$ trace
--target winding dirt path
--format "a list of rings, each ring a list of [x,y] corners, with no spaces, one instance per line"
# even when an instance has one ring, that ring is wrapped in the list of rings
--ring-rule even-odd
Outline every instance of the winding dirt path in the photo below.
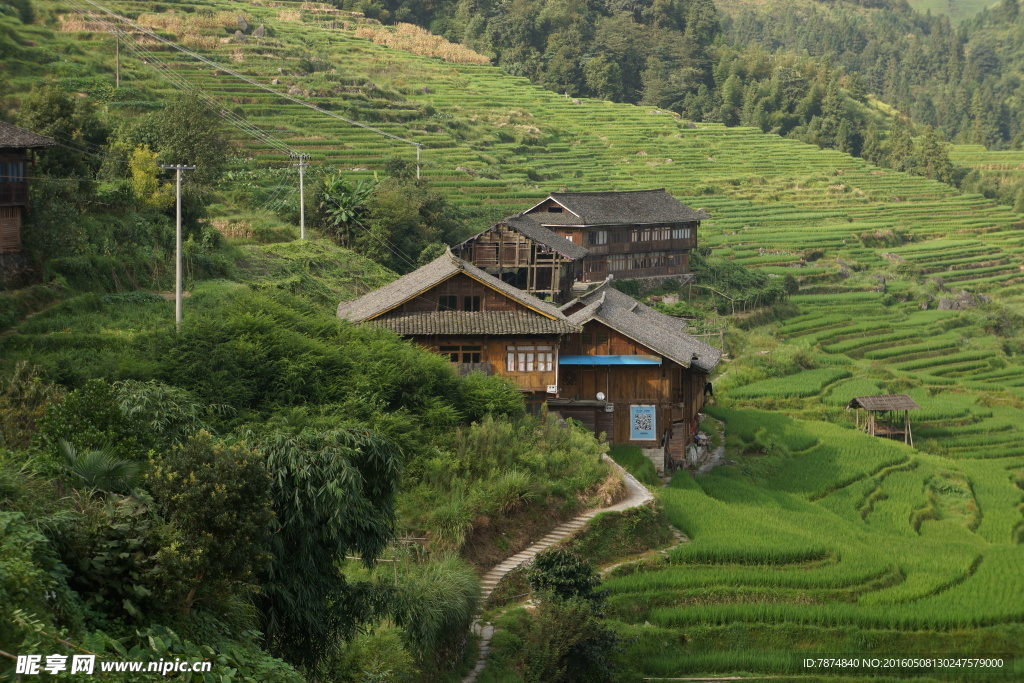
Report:
[[[607,507],[590,510],[558,526],[542,539],[519,553],[510,557],[487,572],[482,579],[481,605],[485,604],[495,587],[508,572],[531,561],[538,553],[571,536],[584,527],[590,519],[601,513],[613,511],[620,511],[640,506],[653,500],[653,494],[643,485],[616,463],[609,456],[603,455],[604,459],[621,473],[627,492],[626,498],[618,503]],[[474,683],[486,664],[486,659],[490,649],[490,642],[495,628],[489,623],[481,623],[477,617],[471,628],[481,638],[478,660],[473,670],[463,679],[463,683]]]

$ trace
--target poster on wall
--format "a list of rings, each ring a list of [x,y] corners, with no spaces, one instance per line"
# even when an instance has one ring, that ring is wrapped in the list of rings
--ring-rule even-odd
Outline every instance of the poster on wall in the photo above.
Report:
[[[635,441],[656,441],[656,425],[655,406],[635,405],[630,405],[630,440]]]

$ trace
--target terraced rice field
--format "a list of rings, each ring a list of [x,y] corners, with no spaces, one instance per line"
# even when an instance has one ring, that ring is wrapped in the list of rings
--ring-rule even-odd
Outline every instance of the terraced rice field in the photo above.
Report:
[[[1024,220],[1008,208],[931,181],[873,167],[859,159],[746,129],[687,122],[653,108],[566,99],[488,66],[449,63],[385,48],[355,36],[347,18],[297,2],[251,4],[216,2],[174,4],[175,11],[241,14],[272,29],[270,38],[240,44],[217,42],[228,36],[224,26],[200,30],[198,52],[271,87],[423,145],[422,175],[449,199],[477,215],[481,224],[527,207],[551,191],[665,188],[681,200],[713,215],[701,227],[700,242],[718,254],[778,276],[795,276],[802,290],[791,298],[801,314],[758,332],[804,360],[806,369],[785,378],[734,374],[716,387],[735,465],[695,479],[678,475],[661,496],[671,520],[692,539],[667,558],[608,579],[609,613],[625,636],[629,665],[642,676],[761,673],[807,676],[792,654],[1024,656],[1024,515],[1024,364],[1011,338],[999,335],[1000,318],[974,306],[986,296],[1013,311],[1024,302]],[[183,55],[146,44],[175,73],[319,166],[341,169],[354,178],[369,177],[391,157],[415,160],[413,147],[304,108]],[[856,395],[908,392],[923,407],[913,415],[915,448],[861,435],[843,406]],[[278,203],[296,190],[286,153],[238,134],[238,168],[278,168]],[[103,93],[100,82],[82,80],[75,67],[111,46],[104,34],[79,30],[57,75],[68,88]],[[112,96],[110,106],[147,106],[172,88],[131,54],[125,59],[125,83],[143,103]],[[950,680],[961,673],[856,671],[840,678],[881,675],[894,679]],[[115,2],[110,7],[138,14],[139,3]]]

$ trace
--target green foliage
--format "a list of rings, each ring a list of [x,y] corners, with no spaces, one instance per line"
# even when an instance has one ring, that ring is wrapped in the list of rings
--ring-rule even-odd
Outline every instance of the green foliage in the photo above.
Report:
[[[142,422],[128,417],[122,412],[115,387],[101,380],[90,380],[84,386],[69,393],[61,403],[49,405],[44,416],[37,421],[39,444],[55,455],[62,440],[66,441],[77,449],[109,449],[110,454],[124,459],[137,461],[144,458],[146,450],[152,445],[152,441]]]
[[[166,449],[203,430],[209,431],[207,421],[211,416],[229,414],[232,408],[224,405],[203,405],[188,391],[151,380],[145,382],[136,380],[122,380],[113,384],[120,410],[127,419],[144,425],[158,446]]]
[[[368,209],[366,204],[376,185],[376,181],[366,182],[362,181],[352,184],[345,180],[340,171],[324,175],[312,193],[314,210],[312,224],[317,224],[342,246],[350,248],[362,237],[361,233],[368,228],[367,219]]]
[[[610,447],[609,454],[614,460],[642,483],[648,486],[655,486],[660,484],[654,463],[642,453],[640,447],[620,444]]]
[[[359,626],[384,609],[386,595],[367,582],[348,582],[337,566],[349,553],[357,553],[370,567],[394,534],[394,497],[398,489],[400,455],[389,442],[363,429],[337,429],[320,433],[305,431],[295,435],[277,433],[258,440],[257,447],[264,455],[272,480],[271,489],[280,530],[271,539],[272,564],[262,583],[263,590],[259,600],[265,633],[272,649],[288,660],[312,668],[323,662],[338,638],[352,638]]]
[[[489,415],[514,418],[522,415],[524,411],[524,398],[513,382],[498,376],[487,376],[481,373],[469,373],[461,383],[461,402],[465,418],[470,421],[478,421]]]
[[[563,683],[574,681],[610,681],[612,673],[610,657],[619,642],[615,633],[596,613],[592,602],[581,598],[564,599],[554,598],[542,601],[530,617],[520,613],[512,629],[517,639],[515,651],[510,654],[524,680],[533,683],[548,681]]]
[[[170,597],[172,602],[180,605],[183,613],[188,614],[195,604],[202,604],[237,591],[237,584],[252,585],[257,574],[265,571],[270,559],[267,548],[275,520],[271,499],[269,474],[257,455],[240,447],[216,442],[206,433],[200,433],[158,458],[151,459],[145,483],[155,499],[162,517],[178,531],[174,545],[162,550],[162,562],[174,565],[188,587],[187,594]]]
[[[402,683],[415,679],[418,672],[415,661],[402,639],[403,631],[397,627],[381,625],[366,632],[361,632],[351,641],[345,644],[325,667],[330,680],[340,683],[361,683],[365,681],[372,681],[382,683]]]
[[[532,589],[539,593],[549,593],[558,599],[565,600],[576,598],[591,601],[599,606],[605,595],[594,590],[600,581],[592,565],[574,552],[557,546],[539,553],[533,560],[527,574]]]
[[[61,388],[45,380],[42,368],[31,365],[25,361],[18,361],[8,377],[0,377],[0,446],[10,448],[23,448],[28,446],[36,431],[36,423],[43,417],[50,406],[58,403],[63,399],[64,393]]]
[[[18,125],[36,133],[53,137],[59,144],[45,149],[39,156],[39,161],[34,173],[62,179],[72,179],[80,183],[78,190],[87,193],[92,189],[90,181],[97,168],[96,157],[75,150],[105,144],[108,133],[95,113],[93,101],[75,98],[52,85],[44,85],[34,88],[22,101],[18,113]]]
[[[30,638],[15,622],[14,613],[18,610],[39,614],[47,613],[46,596],[53,588],[55,581],[50,571],[56,571],[58,565],[47,540],[21,513],[0,510],[0,649],[9,652],[20,652]],[[5,663],[0,668],[0,673],[4,672]]]
[[[59,443],[60,449],[66,460],[65,466],[68,473],[88,487],[104,491],[120,493],[127,493],[137,486],[141,480],[141,467],[139,462],[119,459],[112,454],[109,446],[102,449],[91,450],[80,453],[69,443],[61,438]]]
[[[175,566],[164,562],[160,555],[162,548],[174,542],[174,530],[164,525],[157,513],[151,497],[142,491],[128,496],[111,495],[102,499],[77,498],[76,504],[81,515],[73,531],[65,537],[64,564],[76,569],[68,578],[69,585],[80,595],[85,606],[115,623],[122,622],[141,624],[174,616],[175,610],[161,598],[168,593],[182,594]]]
[[[410,575],[402,579],[394,608],[396,622],[403,628],[403,637],[407,648],[422,662],[430,662],[435,666],[458,659],[465,642],[465,637],[476,613],[480,595],[480,586],[474,569],[455,555],[444,555],[429,562],[414,566]]]

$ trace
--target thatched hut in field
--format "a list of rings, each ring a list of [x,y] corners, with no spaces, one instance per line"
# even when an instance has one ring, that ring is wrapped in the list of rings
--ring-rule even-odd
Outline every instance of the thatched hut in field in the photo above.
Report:
[[[890,438],[902,436],[905,444],[913,445],[912,435],[909,419],[909,411],[921,408],[908,394],[898,395],[879,395],[853,398],[846,406],[847,410],[856,409],[857,428],[861,429],[861,409],[866,412],[863,428],[869,435]]]

